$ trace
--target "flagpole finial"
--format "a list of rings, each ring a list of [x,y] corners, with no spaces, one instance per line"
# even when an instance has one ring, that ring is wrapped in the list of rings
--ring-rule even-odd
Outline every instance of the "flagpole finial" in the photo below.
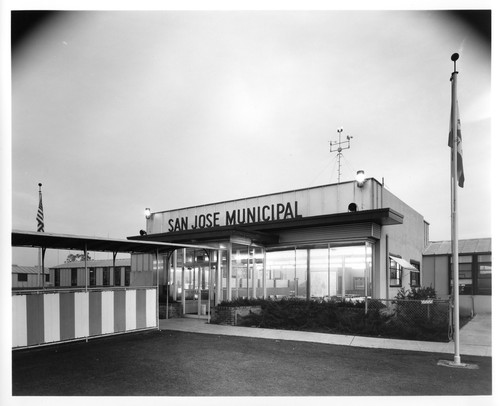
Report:
[[[459,54],[458,53],[454,53],[451,57],[451,59],[454,63],[454,73],[457,73],[456,68],[456,62],[459,58]]]

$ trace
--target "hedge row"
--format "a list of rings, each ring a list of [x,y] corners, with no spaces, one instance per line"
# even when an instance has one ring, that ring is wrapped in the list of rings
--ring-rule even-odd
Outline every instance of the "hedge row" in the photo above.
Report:
[[[370,308],[365,314],[365,304],[361,302],[342,301],[338,302],[333,301],[323,302],[311,301],[289,298],[278,300],[248,299],[238,299],[220,304],[226,306],[261,306],[262,310],[261,314],[251,314],[242,318],[240,325],[266,328],[344,334],[433,341],[448,341],[448,318],[404,317],[401,311],[392,312],[380,311],[386,307],[381,303],[375,308],[370,302]]]

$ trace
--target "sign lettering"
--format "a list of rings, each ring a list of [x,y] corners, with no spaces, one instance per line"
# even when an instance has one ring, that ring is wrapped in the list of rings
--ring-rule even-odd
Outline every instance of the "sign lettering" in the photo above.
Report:
[[[298,214],[298,201],[285,203],[269,204],[262,206],[257,206],[249,208],[244,208],[228,210],[222,216],[222,212],[216,212],[194,215],[194,217],[186,216],[168,219],[168,232],[185,231],[189,230],[211,228],[223,226],[248,224],[301,218],[303,216]]]

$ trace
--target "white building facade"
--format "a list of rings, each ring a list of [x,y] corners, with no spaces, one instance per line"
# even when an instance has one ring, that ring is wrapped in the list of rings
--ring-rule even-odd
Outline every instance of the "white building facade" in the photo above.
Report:
[[[306,299],[325,298],[392,298],[401,288],[420,287],[422,254],[428,242],[428,224],[421,215],[391,193],[375,179],[368,179],[363,182],[347,182],[154,213],[147,220],[145,234],[128,238],[163,242],[201,244],[215,248],[210,251],[184,248],[162,258],[160,280],[165,284],[159,288],[173,301],[182,301],[185,313],[197,313],[222,301],[236,298],[301,297]],[[140,262],[147,259],[134,255],[132,261]]]

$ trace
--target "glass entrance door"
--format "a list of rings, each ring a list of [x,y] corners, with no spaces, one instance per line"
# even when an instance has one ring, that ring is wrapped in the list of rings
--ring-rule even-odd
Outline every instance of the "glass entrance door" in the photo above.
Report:
[[[184,279],[185,310],[185,314],[190,315],[207,316],[208,314],[209,302],[208,304],[209,293],[210,267],[196,264],[193,266],[185,268]]]
[[[184,315],[194,315],[200,317],[208,317],[210,311],[210,307],[214,305],[215,270],[217,266],[217,256],[216,251],[210,253],[204,250],[191,250],[187,249],[185,254],[183,287],[184,289],[183,295],[184,309]],[[212,254],[212,258],[208,257]]]

